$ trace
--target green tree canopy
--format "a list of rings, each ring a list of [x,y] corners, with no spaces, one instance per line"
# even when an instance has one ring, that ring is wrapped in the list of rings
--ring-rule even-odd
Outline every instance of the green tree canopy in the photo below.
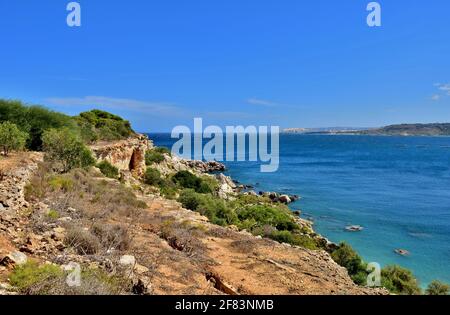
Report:
[[[63,172],[67,172],[74,168],[80,167],[84,168],[93,165],[95,161],[90,151],[77,136],[67,128],[57,130],[53,129],[45,131],[43,137],[43,146],[47,160],[59,164]]]
[[[450,286],[447,284],[440,281],[434,280],[436,281],[432,281],[428,286],[426,290],[426,294],[429,295],[449,295],[450,291]]]
[[[416,295],[421,293],[421,289],[418,285],[417,280],[414,276],[410,270],[401,267],[396,265],[388,266],[383,268],[381,274],[381,278],[382,286],[386,288],[391,292],[396,294],[409,295]]]
[[[7,121],[0,124],[0,146],[3,152],[3,154],[7,156],[11,151],[16,150],[21,150],[24,148],[26,140],[28,135],[22,131],[13,123]]]

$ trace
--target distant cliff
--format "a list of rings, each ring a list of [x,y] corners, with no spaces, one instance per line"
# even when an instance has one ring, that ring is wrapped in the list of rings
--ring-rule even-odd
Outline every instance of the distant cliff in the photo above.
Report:
[[[389,135],[412,136],[446,136],[450,135],[450,123],[434,123],[430,124],[406,124],[392,125],[381,128],[369,130],[361,131],[357,134],[374,135]]]

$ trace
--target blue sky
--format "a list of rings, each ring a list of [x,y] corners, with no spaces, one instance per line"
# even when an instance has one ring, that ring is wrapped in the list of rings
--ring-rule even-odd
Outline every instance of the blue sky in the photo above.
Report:
[[[368,127],[405,122],[450,122],[450,2],[446,0],[401,0],[379,1],[382,6],[382,28],[369,28],[366,23],[368,0],[225,0],[159,0],[108,1],[104,0],[80,0],[82,11],[82,27],[70,29],[66,24],[66,0],[0,0],[0,97],[17,99],[73,114],[96,107],[111,111],[129,118],[137,131],[169,131],[177,124],[192,125],[193,117],[202,117],[205,124],[279,125],[283,127],[310,127],[343,126]]]

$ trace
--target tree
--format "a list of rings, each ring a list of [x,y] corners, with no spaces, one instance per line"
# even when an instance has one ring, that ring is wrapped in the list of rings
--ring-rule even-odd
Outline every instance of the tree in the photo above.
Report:
[[[426,294],[429,295],[449,295],[450,290],[450,286],[447,284],[436,280],[431,282],[426,290]]]
[[[83,168],[94,165],[95,161],[90,151],[77,136],[67,128],[61,129],[51,129],[43,133],[43,147],[46,155],[46,159],[55,163],[59,163],[63,172],[67,172],[72,169],[79,167]]]
[[[8,121],[0,124],[0,146],[3,150],[3,154],[7,157],[11,150],[22,150],[24,147],[28,136],[27,133],[20,131],[16,125]]]

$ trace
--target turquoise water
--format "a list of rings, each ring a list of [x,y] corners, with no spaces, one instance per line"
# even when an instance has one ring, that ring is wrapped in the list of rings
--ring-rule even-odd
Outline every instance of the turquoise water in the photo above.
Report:
[[[277,173],[259,173],[259,163],[247,162],[226,163],[229,169],[226,173],[242,183],[254,185],[256,190],[275,191],[301,195],[302,199],[291,205],[291,209],[301,209],[303,217],[312,219],[318,232],[335,242],[347,241],[369,262],[377,262],[382,265],[397,264],[411,269],[424,286],[435,278],[450,283],[450,137],[390,137],[344,136],[280,135],[280,167]],[[170,146],[173,142],[167,134],[150,135],[157,145]],[[364,226],[364,231],[356,233],[346,232],[344,227],[351,224]],[[410,257],[399,256],[394,251],[397,247],[410,251]]]

